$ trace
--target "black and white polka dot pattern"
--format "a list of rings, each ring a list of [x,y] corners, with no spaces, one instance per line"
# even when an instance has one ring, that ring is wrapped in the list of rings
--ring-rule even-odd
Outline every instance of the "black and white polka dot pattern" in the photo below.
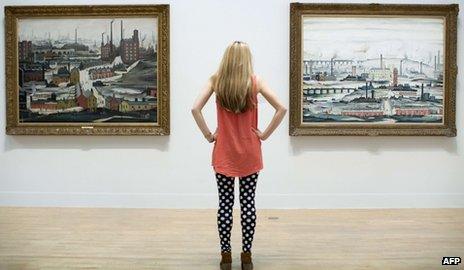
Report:
[[[241,215],[242,237],[242,248],[243,252],[251,251],[252,243],[255,229],[256,221],[255,197],[255,193],[258,176],[258,172],[254,174],[250,175],[239,179]]]
[[[229,177],[219,173],[216,173],[216,177],[218,189],[219,205],[217,215],[217,222],[221,247],[221,252],[230,252],[231,250],[230,240],[233,221],[234,189],[235,182],[233,177]],[[239,177],[240,200],[241,214],[242,238],[242,249],[244,252],[251,251],[253,238],[255,230],[256,222],[255,195],[257,181],[259,172],[243,177]]]

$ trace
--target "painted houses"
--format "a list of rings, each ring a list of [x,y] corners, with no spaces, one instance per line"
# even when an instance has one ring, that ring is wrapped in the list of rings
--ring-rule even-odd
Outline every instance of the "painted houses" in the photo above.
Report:
[[[33,111],[37,111],[41,112],[46,111],[54,111],[58,110],[58,102],[54,101],[48,101],[38,100],[40,101],[35,101],[30,103],[30,109]]]
[[[151,110],[156,108],[156,103],[153,99],[147,100],[146,99],[138,100],[137,99],[134,101],[127,101],[125,100],[120,103],[119,107],[119,111],[123,112],[140,111]]]
[[[395,114],[399,116],[424,116],[428,115],[432,113],[432,111],[430,108],[426,107],[412,107],[408,108],[395,108]]]
[[[84,108],[84,109],[88,109],[91,111],[96,111],[97,107],[97,99],[94,95],[92,89],[92,92],[84,94],[85,93],[80,93],[80,94],[77,98],[76,97],[78,106]]]
[[[52,83],[55,83],[53,84],[58,85],[62,83],[68,83],[70,79],[70,73],[67,67],[60,67],[57,72],[56,74],[53,74],[52,79]]]
[[[89,71],[89,75],[91,80],[95,80],[99,79],[108,78],[114,76],[114,73],[112,69],[108,67],[99,67],[101,68],[97,68],[91,69]]]
[[[117,98],[113,96],[113,97],[108,98],[107,103],[107,108],[114,111],[119,111],[120,105],[123,100],[124,99],[118,98]]]
[[[346,110],[341,113],[341,114],[345,116],[352,116],[362,118],[376,117],[380,117],[384,114],[383,110]]]
[[[75,67],[71,70],[70,75],[70,82],[73,84],[78,84],[80,80],[80,72],[78,68],[76,67]]]
[[[157,87],[148,87],[147,86],[146,91],[147,96],[156,97],[157,97]]]

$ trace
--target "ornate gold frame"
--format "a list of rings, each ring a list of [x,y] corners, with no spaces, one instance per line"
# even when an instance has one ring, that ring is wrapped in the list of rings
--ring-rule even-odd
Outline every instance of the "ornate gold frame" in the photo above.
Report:
[[[6,74],[6,93],[7,117],[6,134],[11,135],[170,135],[169,80],[169,5],[112,5],[80,6],[71,5],[69,6],[5,6],[5,38],[6,48],[5,52]],[[17,21],[21,18],[27,18],[48,17],[52,18],[67,17],[110,17],[118,16],[123,17],[153,16],[158,18],[158,72],[157,76],[158,84],[158,122],[152,124],[148,123],[116,123],[112,124],[104,123],[19,123],[18,114],[19,106],[18,83],[18,57],[17,34]]]
[[[434,136],[456,136],[455,115],[456,80],[457,68],[456,62],[457,44],[457,18],[459,8],[458,4],[442,5],[383,4],[313,4],[291,3],[290,10],[290,110],[289,134],[293,136],[306,135],[365,135],[369,136],[384,135],[411,135]],[[302,112],[301,108],[302,92],[302,19],[303,15],[345,15],[350,16],[354,15],[395,16],[439,16],[445,18],[445,60],[446,66],[444,74],[444,117],[443,124],[403,124],[399,125],[389,124],[376,125],[356,124],[303,124],[301,120]]]

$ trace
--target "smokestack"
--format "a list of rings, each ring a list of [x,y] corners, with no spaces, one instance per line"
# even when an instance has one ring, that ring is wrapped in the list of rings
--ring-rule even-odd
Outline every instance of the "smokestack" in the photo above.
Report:
[[[122,41],[124,37],[123,36],[123,20],[121,20],[120,23],[120,35]]]
[[[371,98],[374,99],[374,90],[371,90]]]
[[[424,73],[423,72],[423,68],[421,67],[423,67],[422,62],[421,60],[420,63],[420,74]]]
[[[440,62],[440,50],[438,50],[437,57],[437,70],[439,68]]]
[[[77,44],[77,28],[75,28],[75,44]]]
[[[114,44],[113,43],[113,27],[112,29],[113,19],[110,23],[110,45]]]
[[[367,100],[368,96],[368,84],[366,81],[365,92],[365,97]]]
[[[330,75],[333,76],[333,58],[331,58],[330,65]]]
[[[138,30],[134,29],[136,30],[133,30],[133,37],[132,37],[135,42],[136,40],[136,43],[139,39],[138,34],[139,36]]]
[[[110,58],[113,57],[114,53],[113,52],[113,28],[112,26],[114,21],[113,19],[110,23]]]
[[[104,43],[104,32],[102,32],[101,37],[101,44],[103,47]]]
[[[380,68],[383,69],[383,57],[381,53],[380,56]]]
[[[421,87],[421,95],[420,100],[423,101],[424,99],[424,85],[422,82]]]
[[[403,61],[404,60],[400,60],[400,66],[399,75],[402,76]]]
[[[434,71],[438,70],[437,69],[437,56],[434,56]]]

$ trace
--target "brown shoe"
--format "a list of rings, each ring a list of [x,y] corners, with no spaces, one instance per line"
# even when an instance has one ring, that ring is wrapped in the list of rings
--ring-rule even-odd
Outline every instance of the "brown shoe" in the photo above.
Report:
[[[244,270],[253,270],[253,265],[251,256],[251,252],[242,252],[241,255],[241,269]]]
[[[232,261],[231,252],[221,252],[220,270],[230,270],[233,268],[231,267]]]

